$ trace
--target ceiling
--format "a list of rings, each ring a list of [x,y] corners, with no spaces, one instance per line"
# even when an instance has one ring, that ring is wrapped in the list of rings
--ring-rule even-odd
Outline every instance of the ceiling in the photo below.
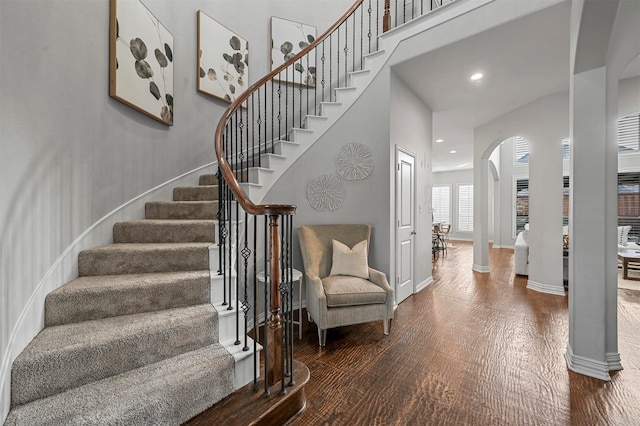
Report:
[[[442,143],[433,143],[433,172],[472,168],[473,144],[473,129],[486,123],[516,108],[548,94],[569,90],[569,25],[570,5],[567,1],[460,41],[394,66],[395,73],[433,110],[433,139],[444,139]],[[484,78],[477,82],[471,82],[468,77],[477,72],[484,73]]]

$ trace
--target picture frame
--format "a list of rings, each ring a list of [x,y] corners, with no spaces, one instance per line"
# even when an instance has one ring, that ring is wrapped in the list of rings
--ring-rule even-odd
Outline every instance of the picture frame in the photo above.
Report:
[[[282,18],[271,16],[271,57],[272,71],[297,54],[315,40],[317,31],[316,27]],[[316,60],[315,55],[308,55],[308,57],[302,59],[281,73],[280,81],[285,81],[291,83],[304,85],[314,87],[316,83]]]
[[[198,60],[197,91],[230,103],[234,102],[240,95],[248,89],[249,61],[249,42],[220,23],[199,9],[197,13],[197,31],[198,35],[197,46]]]
[[[173,126],[173,109],[174,79],[173,58],[174,40],[172,35],[151,11],[139,0],[110,0],[110,73],[109,95],[134,109],[166,125]]]

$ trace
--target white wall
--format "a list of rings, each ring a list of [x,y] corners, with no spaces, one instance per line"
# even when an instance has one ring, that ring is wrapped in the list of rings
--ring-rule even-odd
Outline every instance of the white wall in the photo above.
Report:
[[[175,98],[174,127],[167,127],[109,97],[108,50],[109,1],[1,0],[0,5],[0,180],[0,307],[0,390],[0,420],[8,411],[9,364],[42,326],[43,288],[56,288],[77,275],[75,255],[79,249],[110,242],[110,230],[90,233],[80,240],[83,233],[113,211],[139,195],[177,176],[214,161],[213,132],[227,104],[196,92],[196,11],[201,9],[250,41],[250,83],[262,77],[269,70],[269,18],[273,15],[313,24],[322,32],[352,4],[352,0],[263,1],[259,0],[147,0],[143,1],[174,36]],[[27,306],[33,306],[38,315],[27,314]],[[143,217],[141,203],[136,210],[137,217]]]

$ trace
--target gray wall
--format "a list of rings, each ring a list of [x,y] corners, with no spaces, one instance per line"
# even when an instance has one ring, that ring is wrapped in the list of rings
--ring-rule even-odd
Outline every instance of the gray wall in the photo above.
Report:
[[[415,154],[416,187],[415,204],[414,269],[413,273],[414,285],[418,286],[430,282],[432,277],[431,232],[432,219],[430,214],[432,181],[432,111],[411,90],[405,83],[392,72],[391,77],[391,148],[395,149],[396,145],[406,149]],[[391,238],[395,242],[395,226],[391,231]],[[391,167],[394,172],[396,167]]]
[[[369,259],[370,266],[390,274],[390,208],[389,125],[389,70],[383,70],[372,83],[367,90],[339,120],[283,174],[265,197],[265,201],[276,203],[286,201],[297,206],[294,227],[308,224],[361,223],[371,224],[373,228]],[[319,175],[328,174],[336,175],[336,158],[343,146],[352,142],[364,144],[372,150],[374,169],[367,179],[352,181],[343,181],[346,193],[343,205],[339,209],[332,211],[318,211],[312,208],[307,198],[307,184]],[[294,239],[294,266],[302,271],[302,262],[296,235]]]
[[[109,2],[80,0],[1,0],[0,5],[0,164],[0,286],[0,391],[0,421],[8,411],[8,373],[11,360],[42,326],[43,318],[26,311],[27,306],[35,305],[41,313],[43,284],[54,288],[77,275],[73,253],[81,247],[110,243],[110,231],[96,233],[93,228],[100,220],[141,194],[176,177],[213,161],[213,131],[227,104],[196,92],[196,13],[199,8],[251,42],[249,82],[255,82],[269,70],[269,17],[275,15],[315,25],[321,33],[352,4],[352,0],[263,1],[259,0],[149,0],[143,1],[174,36],[175,107],[174,127],[167,127],[108,97]],[[143,216],[140,205],[135,211],[138,218]],[[30,332],[17,332],[23,326]]]

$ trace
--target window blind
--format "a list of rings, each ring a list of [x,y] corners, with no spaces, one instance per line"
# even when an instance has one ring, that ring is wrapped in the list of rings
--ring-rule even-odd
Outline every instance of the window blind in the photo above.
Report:
[[[433,219],[434,222],[449,224],[451,223],[450,216],[450,187],[446,185],[444,186],[433,186],[432,191],[432,197]]]
[[[630,225],[631,229],[629,233],[631,240],[640,241],[640,172],[635,172],[631,173],[618,173],[618,226],[625,226]]]
[[[458,231],[469,232],[473,232],[473,185],[469,184],[458,185]]]
[[[514,164],[528,164],[529,160],[529,145],[527,141],[521,137],[513,137],[514,155]]]
[[[516,199],[515,208],[515,235],[524,230],[524,226],[529,222],[529,179],[517,179],[515,187],[516,188],[515,201]]]
[[[622,117],[618,121],[618,145],[619,153],[636,153],[640,151],[640,112]]]

